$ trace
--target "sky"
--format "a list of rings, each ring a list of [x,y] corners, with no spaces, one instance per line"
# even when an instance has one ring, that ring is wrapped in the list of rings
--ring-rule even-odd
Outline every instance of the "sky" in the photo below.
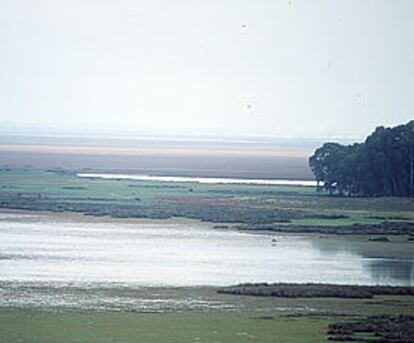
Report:
[[[390,126],[406,122],[414,118],[414,1],[407,0],[116,0],[0,0],[0,130],[28,129],[49,132],[98,132],[159,135],[281,137],[363,137],[380,125]]]

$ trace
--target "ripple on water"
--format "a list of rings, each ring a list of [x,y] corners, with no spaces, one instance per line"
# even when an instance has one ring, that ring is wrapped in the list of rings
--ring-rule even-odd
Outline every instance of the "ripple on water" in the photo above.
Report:
[[[106,306],[117,303],[121,307],[151,308],[188,307],[204,307],[203,300],[187,299],[170,305],[167,298],[159,302],[149,299],[138,299],[134,296],[119,297],[115,294],[99,293],[99,288],[116,289],[120,287],[134,288],[148,286],[154,287],[223,286],[247,282],[322,282],[326,283],[414,285],[413,259],[407,258],[370,257],[365,255],[360,242],[347,242],[345,247],[326,239],[315,245],[315,239],[308,236],[278,235],[276,246],[274,242],[275,234],[256,234],[227,230],[214,230],[208,226],[191,223],[152,223],[112,221],[107,222],[64,220],[57,216],[37,215],[33,219],[25,217],[21,221],[19,213],[1,214],[0,238],[0,279],[2,296],[0,304],[55,304],[59,306]],[[64,294],[42,291],[42,287],[65,290]],[[95,291],[84,295],[73,289],[79,289]],[[208,306],[223,306],[209,303]]]

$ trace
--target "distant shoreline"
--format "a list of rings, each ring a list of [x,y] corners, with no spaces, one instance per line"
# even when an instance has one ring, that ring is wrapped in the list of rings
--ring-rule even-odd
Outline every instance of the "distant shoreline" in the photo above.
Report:
[[[50,137],[6,136],[0,134],[0,165],[18,168],[30,167],[44,170],[54,168],[83,172],[164,175],[171,176],[229,178],[315,180],[308,165],[308,158],[322,141],[286,139],[219,141],[188,140],[146,139],[135,140],[79,137]]]

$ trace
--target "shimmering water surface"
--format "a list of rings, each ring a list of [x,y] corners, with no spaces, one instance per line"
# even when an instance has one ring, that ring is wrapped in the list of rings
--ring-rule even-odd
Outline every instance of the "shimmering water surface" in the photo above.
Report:
[[[316,187],[318,182],[311,180],[298,180],[276,179],[253,179],[231,178],[196,177],[170,176],[159,176],[143,175],[123,174],[93,173],[78,173],[77,177],[88,178],[117,179],[123,179],[139,181],[171,182],[185,182],[207,184],[243,184],[266,185],[278,185],[295,186]]]
[[[85,287],[94,284],[116,284],[126,286],[172,286],[229,285],[244,282],[321,282],[332,283],[414,285],[413,257],[406,243],[379,243],[356,240],[348,240],[315,236],[257,234],[227,230],[214,230],[210,225],[187,222],[158,222],[78,220],[60,215],[34,215],[15,213],[0,213],[0,282],[19,284],[67,284]]]

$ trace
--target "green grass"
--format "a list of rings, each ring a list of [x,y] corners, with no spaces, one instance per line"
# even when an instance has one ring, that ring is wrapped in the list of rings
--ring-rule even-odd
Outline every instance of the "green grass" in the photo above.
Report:
[[[168,298],[202,296],[210,300],[223,302],[231,306],[227,309],[213,309],[206,311],[185,310],[162,313],[142,313],[123,311],[102,311],[67,309],[54,310],[46,309],[0,307],[0,342],[11,343],[19,342],[38,343],[59,342],[63,343],[78,342],[139,342],[152,343],[219,342],[228,343],[259,342],[310,343],[325,342],[327,338],[326,330],[330,323],[373,315],[384,314],[394,315],[405,314],[413,314],[414,296],[377,296],[371,299],[307,298],[269,298],[223,295],[217,294],[212,289],[192,288],[187,290],[171,289],[149,291],[150,295],[139,292],[140,296],[150,296],[154,293]]]
[[[172,313],[150,314],[119,312],[61,312],[57,313],[31,310],[3,309],[0,313],[0,342],[50,343],[55,342],[135,342],[156,343],[217,342],[230,343],[257,342],[266,343],[283,342],[287,343],[320,342],[325,341],[325,333],[329,320],[315,320],[311,318],[292,318],[274,317],[266,313],[254,312],[238,313],[234,312],[190,313]]]
[[[378,224],[384,221],[382,220],[363,217],[354,216],[349,218],[329,219],[308,218],[298,219],[294,219],[289,223],[284,224],[286,225],[310,226],[347,226],[357,224]]]
[[[137,216],[159,218],[177,216],[216,222],[236,222],[268,224],[282,220],[292,220],[286,225],[311,226],[346,226],[356,224],[376,224],[386,220],[414,220],[414,204],[410,199],[394,198],[355,198],[333,197],[317,194],[313,187],[254,185],[175,183],[123,180],[113,180],[78,178],[72,173],[56,173],[30,169],[0,169],[0,200],[5,208],[14,203],[25,203],[25,208],[42,209],[49,208],[53,210],[53,205],[59,202],[76,208],[77,204],[90,206],[84,211],[95,210],[110,213],[117,205],[123,214]],[[340,219],[325,219],[319,217],[341,214],[348,217]]]

